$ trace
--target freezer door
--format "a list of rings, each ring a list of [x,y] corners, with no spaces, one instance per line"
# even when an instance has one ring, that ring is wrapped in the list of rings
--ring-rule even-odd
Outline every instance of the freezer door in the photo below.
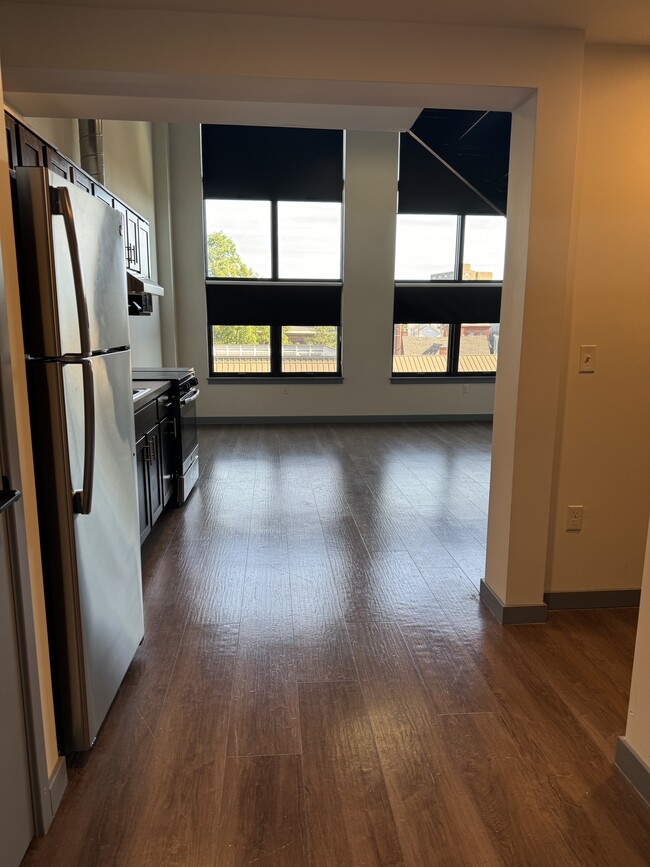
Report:
[[[59,357],[71,354],[82,355],[130,345],[129,334],[124,246],[121,215],[100,201],[44,168],[16,168],[21,257],[21,293],[26,353],[33,357]]]
[[[35,425],[35,451],[39,490],[39,510],[47,587],[48,617],[58,690],[57,723],[60,745],[66,752],[90,749],[144,633],[140,561],[139,530],[136,494],[134,429],[130,374],[130,353],[126,351],[97,356],[91,360],[94,399],[94,468],[90,514],[73,513],[73,491],[83,487],[86,426],[82,364],[65,364],[33,361],[29,363],[32,407],[37,400],[42,412],[47,410],[52,423]]]

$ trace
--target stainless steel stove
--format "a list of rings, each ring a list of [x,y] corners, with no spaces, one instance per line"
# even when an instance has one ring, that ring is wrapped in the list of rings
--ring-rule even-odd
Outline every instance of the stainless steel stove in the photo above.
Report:
[[[155,381],[168,380],[171,384],[171,395],[177,432],[176,467],[176,504],[182,506],[198,479],[199,469],[198,442],[196,416],[196,400],[199,394],[198,381],[193,368],[133,368],[132,377],[134,382],[151,380]]]

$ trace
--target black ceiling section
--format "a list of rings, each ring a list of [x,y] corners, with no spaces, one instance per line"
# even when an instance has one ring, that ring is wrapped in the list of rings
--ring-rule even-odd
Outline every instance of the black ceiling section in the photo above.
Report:
[[[458,286],[435,285],[419,286],[399,285],[395,286],[394,323],[410,323],[435,322],[455,324],[483,322],[494,323],[500,320],[501,285],[485,286],[468,285]]]
[[[511,113],[433,109],[424,109],[412,127],[412,132],[437,153],[502,212],[506,213],[511,117]],[[400,163],[398,211],[402,213],[433,214],[496,215],[494,210],[407,133],[400,135]]]
[[[342,201],[343,177],[343,131],[331,130],[220,125],[202,125],[203,180],[204,198],[300,201]]]
[[[341,285],[293,284],[278,284],[274,285],[236,284],[206,284],[209,323],[217,325],[340,325]]]

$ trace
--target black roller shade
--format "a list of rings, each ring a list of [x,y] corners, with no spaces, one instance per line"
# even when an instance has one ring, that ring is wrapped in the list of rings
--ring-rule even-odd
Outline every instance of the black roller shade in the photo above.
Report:
[[[511,114],[503,112],[470,111],[425,109],[412,127],[412,132],[436,152],[501,211],[505,214],[506,210],[511,122]],[[400,135],[400,152],[398,209],[399,213],[482,215],[496,215],[494,210],[407,133]]]
[[[277,285],[258,285],[206,284],[208,316],[210,325],[340,325],[341,287],[305,284]]]
[[[442,286],[438,285],[414,286],[395,285],[394,322],[398,324],[427,322],[457,324],[482,322],[495,323],[500,321],[501,286],[477,286],[469,284],[460,286]]]
[[[301,201],[342,201],[343,177],[343,131],[337,130],[302,129],[221,125],[202,125],[203,198]]]

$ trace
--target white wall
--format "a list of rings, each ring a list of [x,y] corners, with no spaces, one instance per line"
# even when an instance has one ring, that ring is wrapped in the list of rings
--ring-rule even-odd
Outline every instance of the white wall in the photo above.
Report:
[[[157,272],[152,137],[151,124],[147,122],[128,122],[107,120],[103,122],[105,162],[105,183],[108,188],[149,222],[152,270],[152,279],[157,280]],[[132,363],[134,367],[160,366],[162,362],[160,299],[154,296],[154,311],[151,316],[129,317],[132,352]]]
[[[572,302],[568,343],[564,349],[566,369],[556,459],[553,528],[546,585],[548,590],[599,590],[640,587],[650,503],[650,264],[650,50],[591,46],[586,51],[579,140],[572,268]],[[596,344],[596,372],[587,374],[577,372],[580,344]],[[570,504],[584,504],[583,530],[578,533],[564,531],[566,507]]]

